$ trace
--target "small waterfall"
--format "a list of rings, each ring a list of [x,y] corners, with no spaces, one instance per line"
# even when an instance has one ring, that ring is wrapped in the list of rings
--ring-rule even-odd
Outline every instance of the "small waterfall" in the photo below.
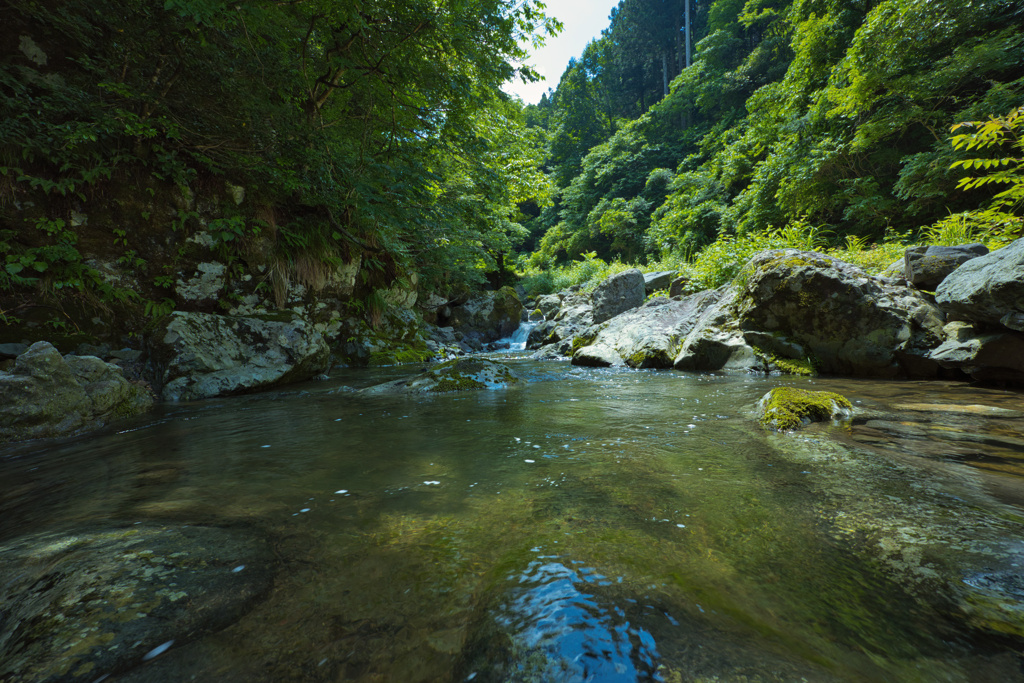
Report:
[[[523,321],[511,336],[494,342],[494,347],[500,347],[507,343],[509,344],[508,351],[524,351],[531,331],[538,325],[538,321]]]

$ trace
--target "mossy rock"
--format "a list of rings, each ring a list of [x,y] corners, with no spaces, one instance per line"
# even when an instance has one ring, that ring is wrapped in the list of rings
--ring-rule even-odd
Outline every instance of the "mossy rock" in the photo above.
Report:
[[[364,389],[362,393],[373,394],[419,393],[447,393],[478,389],[495,389],[504,388],[521,380],[505,365],[484,359],[470,358],[457,358],[437,365],[426,372],[406,379],[402,379]]]
[[[849,400],[837,393],[824,391],[810,391],[793,387],[778,387],[768,392],[758,403],[758,421],[767,428],[778,431],[792,431],[816,421],[848,419],[851,415],[853,407]]]

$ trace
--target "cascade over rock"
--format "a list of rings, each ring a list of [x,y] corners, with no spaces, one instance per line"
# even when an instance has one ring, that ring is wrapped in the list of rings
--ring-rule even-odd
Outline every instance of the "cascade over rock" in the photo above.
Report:
[[[153,397],[147,389],[124,378],[120,367],[91,356],[62,356],[49,342],[36,342],[17,358],[11,372],[0,372],[0,442],[70,435],[96,429],[114,420],[142,413],[153,406]]]
[[[167,400],[191,400],[239,393],[308,379],[324,371],[328,364],[329,348],[321,333],[317,332],[303,318],[285,313],[285,320],[266,320],[254,317],[235,317],[180,311],[169,315],[161,331],[151,339],[152,359],[157,372],[163,398]]]

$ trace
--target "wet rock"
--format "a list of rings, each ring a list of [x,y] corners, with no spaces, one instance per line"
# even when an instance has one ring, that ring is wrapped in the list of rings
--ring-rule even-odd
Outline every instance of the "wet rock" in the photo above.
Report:
[[[764,426],[775,431],[791,431],[816,421],[849,419],[852,415],[852,404],[848,399],[834,392],[818,391],[810,391],[794,387],[776,387],[763,396],[757,404],[757,419]]]
[[[370,395],[414,393],[446,393],[477,389],[489,389],[504,388],[520,381],[507,365],[480,358],[459,358],[438,364],[427,371],[415,376],[386,383],[365,389],[361,393]]]
[[[599,284],[592,294],[593,318],[593,323],[600,323],[644,303],[645,295],[644,275],[637,269],[633,268],[613,275]]]
[[[0,621],[0,679],[13,682],[94,682],[137,667],[160,648],[178,647],[204,634],[223,628],[240,618],[271,587],[272,555],[265,541],[243,531],[211,527],[134,525],[121,528],[88,529],[32,535],[0,544],[0,585],[5,617]]]
[[[168,317],[160,331],[150,339],[151,352],[163,398],[167,400],[192,400],[251,391],[308,379],[323,372],[328,363],[329,349],[322,335],[300,317],[285,311],[278,320],[253,317],[232,317],[201,313],[177,311]]]
[[[1024,384],[1024,334],[1013,332],[990,334],[976,334],[965,337],[961,334],[948,339],[929,354],[930,358],[939,363],[942,367],[958,369],[966,373],[976,380],[1004,382],[1016,384]]]
[[[114,420],[139,414],[153,407],[153,398],[148,389],[125,379],[120,368],[95,357],[63,356],[49,342],[37,342],[17,358],[10,372],[0,372],[0,442],[69,435],[97,429]]]
[[[989,253],[988,248],[979,243],[958,246],[917,246],[908,248],[904,255],[904,278],[918,289],[933,291],[944,279],[961,265],[972,259]]]
[[[1024,331],[1024,239],[1019,239],[1006,247],[966,262],[943,280],[936,290],[936,303],[953,317],[962,320],[998,324],[1017,331]]]
[[[594,338],[573,354],[573,364],[594,366],[625,365],[637,368],[671,368],[682,341],[707,309],[718,301],[720,290],[702,292],[678,301],[661,298],[651,300],[640,307],[626,312],[606,322]]]
[[[540,348],[543,344],[547,342],[548,338],[557,325],[554,321],[544,320],[531,330],[527,340],[527,348],[534,350]]]
[[[518,327],[522,317],[523,306],[514,290],[509,287],[504,287],[496,292],[486,292],[470,299],[460,305],[452,307],[448,324],[468,337],[472,336],[482,343],[493,341],[510,336]]]

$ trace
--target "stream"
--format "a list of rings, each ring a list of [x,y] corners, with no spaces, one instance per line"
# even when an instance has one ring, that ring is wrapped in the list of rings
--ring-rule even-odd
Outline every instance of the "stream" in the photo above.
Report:
[[[129,637],[137,652],[106,671],[100,659],[73,666],[87,645],[25,636],[0,619],[0,680],[179,681],[596,681],[1023,681],[1024,589],[1024,402],[1020,393],[957,383],[712,375],[575,367],[564,362],[534,362],[515,352],[495,355],[526,381],[507,389],[412,397],[360,396],[353,391],[421,370],[407,367],[335,370],[330,379],[256,395],[159,406],[156,412],[95,436],[0,447],[0,571],[0,578],[20,575],[12,557],[52,574],[62,556],[52,549],[99,529],[223,533],[246,540],[245,551],[218,539],[201,567],[224,579],[264,571],[266,583],[253,583],[244,604],[215,627],[190,626],[161,644]],[[840,392],[853,402],[859,413],[852,425],[815,424],[798,434],[767,434],[753,419],[754,404],[779,384]],[[199,589],[178,586],[179,594],[153,600],[197,601]],[[54,662],[28,665],[28,652],[47,652]],[[101,624],[89,647],[110,643]],[[4,600],[17,598],[8,577]],[[210,614],[228,612],[214,599]]]

